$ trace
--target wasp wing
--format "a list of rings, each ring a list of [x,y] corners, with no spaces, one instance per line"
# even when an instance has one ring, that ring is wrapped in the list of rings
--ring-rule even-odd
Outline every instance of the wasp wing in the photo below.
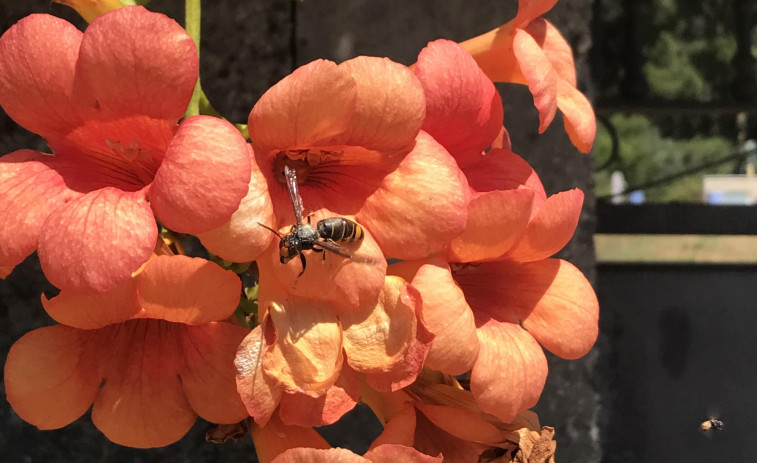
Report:
[[[296,171],[287,165],[284,166],[284,171],[287,187],[292,205],[293,207],[297,225],[301,225],[304,208],[301,197],[298,190]]]
[[[378,265],[381,261],[374,257],[359,256],[353,254],[336,243],[330,240],[318,240],[316,243],[317,246],[341,256],[355,261],[353,262],[374,265]]]

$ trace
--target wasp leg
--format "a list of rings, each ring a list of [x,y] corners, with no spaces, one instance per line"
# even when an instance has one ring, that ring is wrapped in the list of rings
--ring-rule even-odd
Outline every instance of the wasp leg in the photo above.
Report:
[[[322,253],[323,259],[325,262],[326,256],[326,254],[323,249],[315,248],[315,246],[312,250],[315,252],[317,252]]]
[[[300,273],[298,274],[297,278],[301,277],[304,273],[306,268],[306,259],[303,253],[301,253],[299,254],[302,265],[302,269]]]

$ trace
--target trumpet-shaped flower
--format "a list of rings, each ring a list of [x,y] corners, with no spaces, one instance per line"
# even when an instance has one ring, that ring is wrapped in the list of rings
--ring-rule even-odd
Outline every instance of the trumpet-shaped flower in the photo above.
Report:
[[[544,132],[554,118],[557,108],[563,113],[564,125],[572,143],[581,151],[587,153],[591,150],[596,131],[596,123],[593,110],[588,100],[576,87],[576,72],[571,48],[556,28],[540,16],[551,9],[558,0],[520,0],[518,12],[513,20],[489,32],[463,42],[462,46],[471,53],[480,66],[493,81],[526,84],[533,95],[534,104],[539,112],[540,124],[539,131]]]
[[[153,259],[136,275],[107,293],[91,295],[74,294],[65,291],[51,300],[44,300],[46,310],[55,318],[73,326],[58,325],[37,329],[26,334],[11,347],[5,366],[5,387],[8,400],[20,417],[42,429],[56,429],[69,424],[92,407],[92,421],[109,439],[122,445],[144,448],[168,445],[180,439],[194,423],[197,415],[216,423],[235,423],[248,416],[235,388],[233,360],[237,347],[249,330],[221,321],[234,313],[241,285],[236,275],[206,260],[181,256],[161,256]]]
[[[432,339],[418,315],[421,303],[416,291],[401,278],[388,276],[377,298],[353,309],[345,310],[306,298],[298,297],[261,280],[260,307],[264,309],[262,324],[248,335],[240,347],[235,363],[238,369],[237,386],[250,415],[261,425],[265,425],[278,407],[281,419],[287,424],[317,426],[332,423],[357,404],[358,387],[355,374],[359,374],[372,387],[379,390],[396,390],[410,384],[421,370]]]
[[[125,6],[120,0],[53,0],[53,2],[66,5],[76,10],[87,22],[91,22],[99,16],[113,10],[121,8]]]
[[[305,215],[315,224],[317,220],[337,216],[355,221],[364,229],[366,237],[360,249],[348,248],[350,252],[367,254],[363,260],[378,261],[386,257],[419,258],[440,252],[452,238],[464,229],[468,192],[464,177],[453,159],[441,145],[420,129],[425,113],[425,98],[420,84],[410,69],[386,59],[359,57],[340,64],[319,60],[302,66],[266,92],[256,104],[249,115],[249,128],[257,163],[267,186],[270,203],[262,204],[254,221],[239,214],[234,223],[235,236],[226,236],[225,242],[231,242],[241,235],[260,243],[259,252],[275,237],[256,222],[271,219],[266,225],[286,234],[296,220],[283,172],[285,164],[295,170]],[[342,293],[357,291],[374,297],[383,284],[383,266],[363,270],[364,276],[347,280],[335,278],[329,286],[314,283],[324,279],[317,275],[324,270],[311,256],[307,270],[293,291],[299,295],[313,297],[338,285]],[[279,265],[276,251],[267,256],[276,263],[271,269],[279,281],[291,287],[295,276],[302,270],[298,258],[285,265]],[[335,254],[326,252],[325,265],[343,265],[356,271],[360,259],[354,259],[351,264]],[[229,251],[224,257],[233,260],[253,254]],[[355,305],[355,297],[331,301],[343,305]],[[256,197],[262,193],[262,186],[250,191],[247,197]],[[224,241],[221,233],[215,237],[218,242]]]
[[[244,139],[229,122],[205,116],[190,117],[178,125],[194,89],[198,71],[196,50],[191,38],[173,20],[140,7],[126,7],[100,16],[82,33],[69,23],[48,15],[32,15],[13,25],[0,39],[0,104],[10,117],[27,129],[43,136],[55,155],[22,150],[0,157],[0,204],[5,212],[0,219],[0,267],[11,268],[36,249],[48,280],[63,290],[99,292],[111,289],[146,262],[156,245],[157,231],[155,216],[167,227],[180,232],[195,233],[217,227],[228,221],[247,191],[250,174],[250,155]]]

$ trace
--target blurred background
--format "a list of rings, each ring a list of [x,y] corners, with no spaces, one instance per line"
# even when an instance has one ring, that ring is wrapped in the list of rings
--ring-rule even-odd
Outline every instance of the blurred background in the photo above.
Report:
[[[582,155],[573,148],[563,130],[560,114],[544,134],[537,134],[538,120],[527,88],[499,84],[514,151],[532,163],[550,194],[579,186],[587,193],[578,232],[560,256],[578,265],[594,283],[601,303],[600,337],[594,350],[580,361],[566,361],[550,356],[550,376],[537,410],[543,424],[556,427],[559,463],[690,461],[751,461],[757,442],[750,437],[757,406],[752,394],[757,384],[757,312],[753,305],[757,289],[757,178],[754,174],[757,161],[756,5],[748,0],[561,0],[547,15],[573,47],[580,88],[595,104],[599,130],[592,155]],[[204,89],[215,107],[231,121],[243,122],[261,93],[298,66],[320,57],[339,62],[361,54],[385,56],[410,65],[427,42],[441,37],[461,41],[501,25],[515,16],[516,0],[426,0],[404,1],[268,0],[250,1],[217,0],[203,3],[201,74]],[[183,440],[169,447],[147,451],[117,447],[98,433],[87,416],[62,430],[41,432],[19,419],[4,400],[0,401],[0,457],[7,462],[170,462],[255,461],[251,440],[217,445],[204,443],[204,433],[211,426],[201,420]],[[0,284],[0,351],[5,352],[23,333],[52,322],[41,308],[39,295],[52,292],[33,255]],[[360,408],[343,423],[322,431],[332,444],[363,451],[380,430],[377,420]],[[87,25],[69,8],[43,0],[0,0],[0,27],[2,31],[27,14],[38,12],[64,17],[82,29]],[[46,151],[45,142],[16,125],[0,110],[0,155],[25,147]],[[153,0],[149,6],[182,22],[183,1]],[[725,425],[723,430],[702,434],[699,424],[716,412]]]

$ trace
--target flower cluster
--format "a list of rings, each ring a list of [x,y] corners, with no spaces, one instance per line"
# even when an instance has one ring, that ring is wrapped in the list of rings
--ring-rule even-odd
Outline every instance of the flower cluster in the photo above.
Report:
[[[550,442],[551,436],[527,410],[539,399],[548,370],[542,347],[571,360],[587,353],[597,337],[598,304],[590,284],[571,263],[550,257],[568,242],[578,222],[584,195],[578,189],[547,196],[535,171],[509,147],[501,99],[491,79],[529,84],[545,130],[558,108],[565,114],[566,128],[577,148],[588,152],[594,135],[592,108],[576,88],[570,49],[554,27],[539,16],[556,2],[525,2],[515,19],[497,31],[465,43],[437,40],[422,50],[411,68],[383,58],[361,56],[339,64],[321,59],[302,66],[266,92],[248,114],[249,143],[232,124],[212,116],[183,117],[198,78],[197,53],[192,39],[173,20],[140,7],[119,8],[96,17],[83,34],[66,22],[47,15],[31,15],[0,37],[0,105],[17,123],[45,138],[53,155],[24,149],[0,157],[0,270],[4,276],[34,250],[59,295],[41,302],[58,325],[34,330],[14,343],[5,366],[6,397],[20,417],[44,430],[65,426],[92,408],[92,421],[109,439],[123,445],[146,448],[167,445],[183,437],[198,415],[214,423],[232,424],[248,418],[260,461],[475,461],[484,452],[530,452],[536,441]],[[312,428],[334,423],[359,402],[367,402],[386,427],[365,456],[330,447]],[[248,263],[257,285],[257,309],[250,327],[236,321],[249,291],[236,274],[215,262]],[[177,237],[192,234],[216,259],[187,256]]]

